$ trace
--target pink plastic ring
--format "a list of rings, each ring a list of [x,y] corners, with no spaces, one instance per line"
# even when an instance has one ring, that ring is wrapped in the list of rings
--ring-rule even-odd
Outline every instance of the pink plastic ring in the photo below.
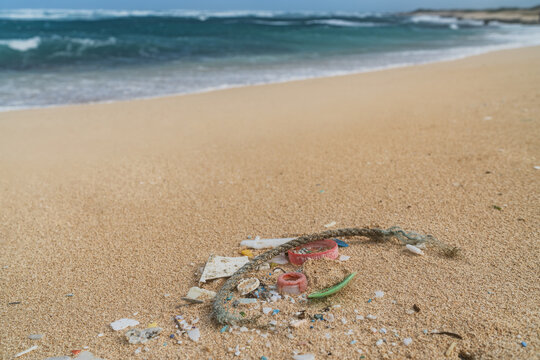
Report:
[[[295,272],[291,272],[283,274],[279,277],[277,281],[278,291],[283,294],[287,294],[296,295],[303,293],[307,288],[307,279],[305,275],[301,273]]]
[[[294,249],[289,250],[288,254],[290,262],[296,265],[300,265],[304,263],[307,259],[318,259],[323,258],[336,259],[339,255],[338,251],[338,247],[337,243],[330,239],[324,239],[300,246]],[[308,251],[305,253],[300,253],[304,249]],[[320,251],[321,249],[325,249],[324,251]]]

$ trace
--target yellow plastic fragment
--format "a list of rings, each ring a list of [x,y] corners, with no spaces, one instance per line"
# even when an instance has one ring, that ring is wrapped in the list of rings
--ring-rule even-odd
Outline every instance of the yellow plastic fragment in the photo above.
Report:
[[[248,249],[245,249],[240,251],[241,254],[250,258],[254,257],[254,255],[252,251]]]
[[[156,327],[158,326],[157,322],[151,322],[153,323],[149,323],[147,327],[150,328]]]

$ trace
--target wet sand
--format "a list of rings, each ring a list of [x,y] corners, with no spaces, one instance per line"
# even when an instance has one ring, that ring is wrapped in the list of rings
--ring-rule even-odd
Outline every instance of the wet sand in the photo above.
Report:
[[[294,352],[315,354],[317,359],[442,358],[452,342],[457,342],[448,358],[457,359],[460,352],[482,358],[532,359],[539,353],[539,239],[540,140],[540,47],[490,53],[455,61],[353,75],[233,89],[202,94],[104,104],[84,105],[0,113],[0,358],[7,359],[35,344],[40,347],[21,359],[43,359],[86,347],[103,359],[261,359],[289,359]],[[273,317],[279,326],[265,338],[253,331],[224,333],[211,321],[209,304],[176,309],[189,288],[197,285],[200,269],[210,254],[238,256],[239,242],[250,236],[275,237],[323,231],[334,220],[339,227],[377,225],[385,228],[395,225],[436,236],[439,240],[462,248],[459,258],[447,259],[429,247],[422,258],[406,252],[401,245],[364,242],[340,251],[352,258],[342,265],[360,274],[348,287],[329,300],[313,304],[282,304],[283,311]],[[108,324],[121,318],[136,318],[143,327],[155,321],[165,330],[160,337],[147,343],[148,350],[135,355],[138,346],[126,344],[122,332],[113,332]],[[289,333],[286,326],[294,311],[306,308],[311,314],[333,305],[342,305],[330,310],[337,321],[310,323]],[[172,316],[180,314],[191,320],[199,317],[200,342],[168,337],[175,331]],[[434,329],[460,334],[463,339],[428,334]],[[376,320],[355,320],[358,315],[376,315]],[[221,279],[203,286],[209,289],[218,289]],[[385,292],[384,297],[368,302],[379,289]],[[28,340],[28,334],[45,334],[41,340]],[[240,357],[227,350],[240,345]],[[416,304],[421,311],[411,314],[409,310]],[[409,336],[413,342],[406,347],[402,341]]]

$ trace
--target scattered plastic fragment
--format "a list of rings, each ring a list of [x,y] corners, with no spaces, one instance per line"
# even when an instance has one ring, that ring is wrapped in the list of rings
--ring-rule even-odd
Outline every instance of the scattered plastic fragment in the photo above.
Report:
[[[457,344],[456,342],[452,342],[446,351],[445,354],[446,357],[449,357],[452,353],[454,349]]]
[[[199,329],[195,327],[196,328],[191,329],[187,331],[187,334],[190,339],[195,342],[198,342],[200,337],[200,331]]]
[[[272,308],[268,307],[263,307],[263,309],[262,310],[265,315],[270,313],[272,310]]]
[[[286,273],[279,276],[277,282],[278,291],[283,294],[287,294],[296,295],[303,293],[307,288],[307,279],[305,275],[301,273],[295,272],[289,272],[291,273]]]
[[[373,320],[377,319],[377,316],[369,314],[365,317],[370,320]]]
[[[350,258],[350,256],[344,255],[340,255],[339,260],[340,261],[348,261]]]
[[[34,340],[40,340],[43,336],[43,334],[32,334],[28,336],[29,339]]]
[[[273,248],[277,247],[294,239],[296,238],[277,238],[275,239],[265,239],[245,240],[241,241],[240,245],[245,246],[252,249],[258,249]]]
[[[315,360],[315,355],[310,353],[306,354],[294,355],[293,358],[295,360]]]
[[[273,264],[275,268],[276,265],[282,265],[287,264],[289,263],[289,259],[284,255],[286,254],[281,254],[277,256],[276,256],[269,260],[271,266],[271,268]]]
[[[420,249],[417,247],[413,245],[407,244],[406,247],[406,249],[415,254],[420,255],[424,255],[424,252]]]
[[[201,277],[199,281],[205,283],[207,280],[225,277],[229,277],[233,274],[240,268],[244,265],[249,262],[249,258],[247,256],[235,257],[226,257],[211,255],[210,256],[206,264]]]
[[[241,250],[240,253],[241,255],[246,256],[250,258],[254,257],[254,255],[252,251],[248,249],[243,249],[245,250]]]
[[[150,328],[156,327],[158,326],[157,322],[151,322],[153,323],[149,323],[147,327]]]
[[[276,315],[281,311],[279,309],[275,309],[272,311],[272,315]]]
[[[356,344],[357,342],[357,340],[353,340],[349,343],[352,345]]]
[[[71,350],[71,352],[73,355],[77,355],[81,353],[82,350]]]
[[[333,238],[335,239],[331,239],[338,244],[338,247],[349,247],[349,245],[345,242],[336,238]]]
[[[534,166],[534,169],[539,170],[540,170],[540,166]]]
[[[307,324],[307,319],[302,319],[300,320],[294,320],[290,322],[290,326],[296,328],[300,327],[302,325]]]
[[[409,338],[405,338],[404,337],[403,342],[405,346],[409,346],[413,341],[412,338],[408,337]]]
[[[174,339],[175,337],[175,335],[174,334],[170,334],[169,337],[169,338]]]
[[[329,228],[335,226],[337,224],[336,221],[333,221],[325,225],[324,226],[324,227]]]
[[[290,262],[296,265],[301,265],[308,259],[317,259],[324,258],[335,259],[339,256],[338,247],[334,241],[330,239],[322,239],[324,240],[315,241],[298,247],[290,250],[288,252]]]
[[[38,347],[39,346],[35,345],[31,347],[14,355],[14,358],[16,358],[26,354],[37,349]]]
[[[371,297],[370,299],[367,300],[368,303],[371,303],[372,301]]]
[[[245,295],[255,290],[259,287],[260,283],[260,281],[256,278],[247,278],[249,279],[244,279],[238,283],[237,288],[241,295]]]
[[[269,359],[265,356],[261,356],[260,360],[267,360]]]
[[[130,344],[143,344],[156,337],[162,332],[162,328],[158,327],[150,327],[144,330],[134,329],[130,330],[126,332],[125,336],[127,340]],[[174,338],[174,333],[173,336]]]
[[[445,335],[458,339],[462,340],[464,338],[460,335],[452,332],[445,331],[441,331],[435,330],[430,333],[433,335]]]
[[[354,277],[354,276],[358,273],[354,272],[350,274],[344,279],[344,280],[337,284],[327,289],[325,289],[321,291],[312,293],[307,296],[309,299],[318,298],[322,298],[333,294],[339,291],[345,287]]]
[[[110,325],[113,330],[116,331],[122,330],[128,327],[135,326],[139,324],[140,323],[136,320],[125,318],[118,320],[111,323]]]
[[[385,294],[384,291],[375,291],[375,297],[378,298],[383,298]]]
[[[64,295],[67,297],[72,297],[75,295],[73,293],[69,293],[69,294]]]
[[[16,305],[21,304],[21,301],[17,301],[13,302],[9,302],[8,305]]]
[[[381,346],[383,344],[384,340],[383,339],[379,339],[378,341],[377,339],[376,346]]]
[[[236,300],[239,304],[244,304],[242,305],[248,304],[252,304],[257,302],[257,299],[253,298],[240,298]]]
[[[380,331],[380,333],[385,334],[387,333],[387,330],[385,328],[381,328]]]
[[[520,344],[523,346],[521,347],[526,347],[527,345],[528,344],[524,341],[523,340]]]

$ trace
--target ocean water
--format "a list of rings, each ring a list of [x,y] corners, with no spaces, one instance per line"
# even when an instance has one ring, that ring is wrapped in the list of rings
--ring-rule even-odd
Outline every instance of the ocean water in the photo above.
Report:
[[[540,27],[492,23],[486,26],[481,22],[431,16],[401,16],[393,14],[358,13],[317,13],[165,11],[39,10],[0,10],[0,110],[151,97],[173,94],[188,93],[238,86],[368,71],[392,67],[453,59],[494,50],[540,44]]]

